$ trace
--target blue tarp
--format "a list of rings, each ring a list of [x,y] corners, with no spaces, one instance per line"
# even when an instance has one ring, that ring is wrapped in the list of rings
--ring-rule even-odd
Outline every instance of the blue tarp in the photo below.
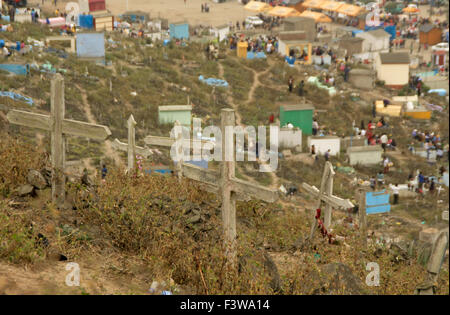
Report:
[[[247,55],[247,59],[265,59],[266,57],[265,53],[263,52],[255,52],[257,53],[252,52],[248,52]]]
[[[2,15],[1,21],[2,20],[8,22],[10,22],[10,16],[8,16]]]
[[[352,37],[355,37],[356,34],[363,32],[362,30],[356,29],[358,30],[353,30],[352,33]]]
[[[376,26],[371,26],[365,25],[364,31],[370,31],[379,29],[383,29],[383,24],[384,26],[383,22],[380,22],[380,25]]]
[[[294,65],[294,64],[296,60],[296,58],[294,57],[285,56],[285,61],[290,65]]]
[[[22,101],[30,105],[31,106],[34,104],[32,99],[13,92],[5,91],[0,91],[0,96],[4,97],[8,97],[14,100],[17,100]]]
[[[169,27],[170,33],[170,38],[183,39],[189,39],[189,25],[187,24],[170,24],[170,29]]]
[[[385,31],[391,35],[390,40],[392,40],[396,38],[396,26],[394,25],[389,25],[384,28]]]
[[[429,93],[436,93],[440,96],[445,96],[447,95],[447,91],[444,89],[432,89],[427,92]]]
[[[168,169],[164,169],[154,170],[148,169],[144,171],[145,173],[150,175],[152,172],[162,174],[168,174],[172,173],[172,170]]]
[[[200,81],[208,85],[215,86],[223,87],[227,87],[229,86],[227,81],[219,79],[211,78],[206,79],[201,75],[200,74],[199,79]]]
[[[105,55],[105,48],[104,33],[78,33],[76,39],[76,48],[78,57],[89,58],[103,58]]]
[[[94,27],[93,22],[93,16],[91,15],[79,15],[79,26],[83,28],[90,29],[91,29]]]
[[[373,214],[390,212],[391,206],[389,203],[389,199],[390,195],[385,191],[387,190],[381,190],[383,191],[373,192],[367,192],[366,195],[366,213],[369,214]]]
[[[0,69],[3,70],[19,75],[27,75],[27,68],[30,67],[26,65],[12,64],[0,64]]]

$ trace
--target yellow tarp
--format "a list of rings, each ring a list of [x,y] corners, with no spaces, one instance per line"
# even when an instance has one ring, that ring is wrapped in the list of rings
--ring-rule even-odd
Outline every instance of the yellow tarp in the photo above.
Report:
[[[307,17],[312,18],[314,19],[316,23],[331,23],[332,21],[329,17],[322,13],[315,12],[311,11],[305,11],[299,15],[302,17]]]
[[[286,17],[299,16],[300,14],[297,10],[293,8],[280,6],[276,6],[271,10],[266,13],[273,16]]]
[[[267,11],[271,9],[270,5],[267,4],[262,2],[255,1],[251,1],[244,6],[245,9],[250,11],[261,12]]]
[[[334,1],[327,1],[323,3],[320,8],[321,9],[326,11],[337,12],[339,8],[340,8],[346,3]]]
[[[322,4],[328,1],[325,0],[307,0],[301,4],[307,8],[320,9]]]
[[[358,6],[346,4],[342,5],[337,11],[339,13],[344,14],[350,16],[357,16],[363,12],[364,10],[363,8]]]

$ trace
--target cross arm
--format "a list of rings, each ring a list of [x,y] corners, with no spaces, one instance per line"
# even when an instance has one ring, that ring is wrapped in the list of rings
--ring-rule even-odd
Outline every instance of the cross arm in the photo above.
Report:
[[[18,110],[10,110],[7,114],[7,118],[9,122],[15,124],[29,127],[34,128],[50,131],[50,116],[41,114]]]
[[[110,136],[111,132],[107,126],[92,124],[68,119],[64,119],[62,123],[62,131],[64,134],[89,138],[97,140],[104,140]],[[51,130],[51,126],[50,122],[51,120],[50,116],[41,114],[18,110],[12,110],[8,112],[7,117],[8,121],[14,124],[50,131]]]
[[[331,195],[331,196],[323,194],[320,196],[321,200],[331,205],[332,207],[336,208],[347,209],[352,208],[355,206],[347,199],[343,199],[336,196]],[[317,198],[319,198],[319,189],[306,183],[302,183],[302,188],[307,192]]]
[[[127,151],[128,149],[128,144],[120,141],[116,138],[111,144],[114,149],[123,151]],[[147,148],[144,148],[139,146],[135,146],[135,152],[140,155],[146,158],[151,155],[153,154],[151,150]]]
[[[95,140],[104,140],[108,138],[111,134],[110,130],[107,126],[99,125],[83,122],[76,121],[74,120],[64,119],[62,125],[62,130],[64,134],[94,139]]]
[[[145,144],[152,145],[170,147],[175,143],[176,139],[165,137],[151,136],[147,136],[144,140]],[[201,143],[202,147],[202,148],[210,150],[214,148],[214,143],[210,141],[202,140],[191,140],[185,139],[183,145],[186,147],[191,146],[195,144]]]
[[[270,203],[275,202],[278,198],[278,191],[273,189],[267,188],[260,185],[255,184],[235,178],[230,181],[232,186],[232,190],[238,194],[240,200],[247,200],[253,198],[265,201]]]
[[[183,176],[187,177],[187,178],[207,184],[213,186],[218,187],[219,180],[219,176],[216,172],[209,170],[193,165],[184,163],[183,166]]]

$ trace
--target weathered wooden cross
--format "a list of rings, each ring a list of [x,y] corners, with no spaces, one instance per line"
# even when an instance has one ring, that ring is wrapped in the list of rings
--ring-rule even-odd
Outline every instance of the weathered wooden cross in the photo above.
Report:
[[[17,110],[8,111],[7,118],[10,123],[45,130],[51,132],[51,152],[52,174],[52,201],[60,208],[64,207],[65,197],[65,176],[64,172],[65,156],[65,135],[70,135],[77,136],[99,140],[104,140],[111,135],[111,131],[106,126],[87,123],[63,118],[65,114],[64,89],[64,79],[60,74],[56,74],[51,83],[51,111],[50,115],[46,115]]]
[[[278,198],[278,194],[277,190],[271,189],[235,178],[235,160],[234,139],[233,135],[226,135],[226,130],[235,128],[235,114],[233,109],[222,109],[221,116],[222,152],[222,158],[220,170],[220,174],[214,171],[205,169],[189,164],[181,164],[182,172],[183,176],[205,184],[208,190],[220,194],[222,201],[222,217],[225,245],[227,250],[226,254],[230,261],[235,261],[236,254],[235,250],[236,234],[236,200],[249,200],[253,198],[269,202],[275,202]],[[158,137],[146,137],[146,144],[172,145],[176,140]]]
[[[325,204],[324,215],[324,227],[328,230],[331,224],[331,212],[332,208],[338,208],[346,210],[355,206],[347,199],[343,199],[333,195],[333,178],[335,174],[331,162],[327,161],[325,165],[321,182],[320,190],[315,187],[316,186],[311,186],[307,183],[303,183],[302,186],[306,191],[314,196],[317,200],[317,205],[316,209],[320,209],[323,202]],[[309,237],[311,240],[317,227],[317,222],[314,212],[312,225]]]
[[[135,130],[136,122],[132,114],[127,121],[128,133],[128,143],[124,143],[120,141],[116,138],[112,143],[112,147],[117,150],[125,151],[129,154],[127,159],[128,161],[127,169],[129,172],[134,169],[135,164],[135,160],[136,154],[138,154],[146,158],[151,155],[152,155],[152,151],[150,149],[141,147],[135,144]]]

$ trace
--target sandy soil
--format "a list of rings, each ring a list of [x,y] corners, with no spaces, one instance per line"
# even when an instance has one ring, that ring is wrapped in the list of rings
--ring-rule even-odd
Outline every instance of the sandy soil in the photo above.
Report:
[[[225,24],[232,21],[235,25],[236,21],[242,22],[246,16],[255,15],[255,13],[245,10],[243,5],[239,3],[235,0],[224,3],[215,3],[210,0],[186,0],[186,5],[183,0],[106,0],[106,7],[112,14],[118,15],[127,11],[127,1],[129,11],[134,11],[138,10],[149,13],[151,18],[158,17],[168,18],[170,22],[178,22],[187,21],[192,25],[202,24],[207,26],[211,25],[216,26]],[[54,8],[53,1],[48,0],[44,0],[44,5],[42,5],[42,0],[30,0],[29,3],[40,3],[41,7],[46,8]],[[58,9],[64,9],[67,2],[77,2],[77,0],[58,0],[57,5]],[[201,13],[201,3],[207,3],[210,8],[210,13]]]

